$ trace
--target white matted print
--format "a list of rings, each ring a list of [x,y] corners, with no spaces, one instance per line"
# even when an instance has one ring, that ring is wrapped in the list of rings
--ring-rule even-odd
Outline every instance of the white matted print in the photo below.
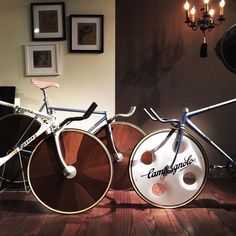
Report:
[[[57,43],[43,43],[45,44],[39,43],[41,44],[32,44],[26,45],[24,46],[25,54],[25,68],[26,76],[51,76],[58,75],[60,74],[59,61],[59,44]]]

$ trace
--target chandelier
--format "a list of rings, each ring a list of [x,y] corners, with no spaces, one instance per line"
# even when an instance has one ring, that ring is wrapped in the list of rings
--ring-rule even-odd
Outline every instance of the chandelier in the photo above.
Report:
[[[195,16],[196,12],[196,8],[193,6],[190,10],[190,4],[188,0],[186,0],[184,6],[184,8],[186,12],[186,18],[185,23],[194,31],[195,31],[199,28],[203,33],[204,37],[203,40],[203,44],[201,45],[200,56],[203,57],[207,57],[207,49],[206,36],[205,32],[207,31],[211,32],[216,26],[218,26],[225,20],[224,13],[225,0],[220,0],[219,5],[219,14],[217,20],[214,17],[215,10],[214,9],[209,7],[209,1],[211,0],[204,0],[204,5],[205,6],[200,9],[201,13],[201,17],[197,17]]]

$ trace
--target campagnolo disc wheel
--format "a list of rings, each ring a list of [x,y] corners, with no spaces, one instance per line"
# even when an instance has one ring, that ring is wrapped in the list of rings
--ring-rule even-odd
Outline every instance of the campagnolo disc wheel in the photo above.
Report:
[[[174,149],[177,132],[175,131],[169,138],[168,135],[170,130],[161,131],[155,132],[145,137],[137,146],[132,154],[129,169],[130,178],[137,193],[147,202],[157,207],[170,208],[174,208],[182,206],[188,203],[197,197],[203,188],[206,182],[208,171],[208,164],[205,152],[199,143],[191,136],[185,133],[180,148],[177,158],[173,167],[173,172],[169,174],[166,174],[165,169],[166,166],[171,164],[175,153]]]
[[[47,208],[58,213],[71,214],[81,213],[90,209],[99,203],[106,194],[110,186],[113,172],[111,159],[107,150],[100,140],[99,140],[94,136],[82,130],[67,129],[62,132],[59,137],[61,147],[64,159],[67,165],[74,167],[76,171],[74,178],[68,178],[64,175],[64,171],[58,155],[53,134],[50,135],[40,142],[33,152],[30,158],[27,171],[30,187],[35,197]]]

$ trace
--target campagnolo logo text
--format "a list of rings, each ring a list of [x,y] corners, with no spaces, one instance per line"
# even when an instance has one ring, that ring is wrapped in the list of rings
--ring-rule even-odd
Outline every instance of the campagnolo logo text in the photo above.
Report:
[[[173,166],[173,170],[172,170],[171,174],[175,175],[177,171],[180,171],[188,167],[193,165],[196,160],[197,159],[192,158],[192,155],[191,155],[188,157],[184,158],[184,161],[176,164]],[[166,172],[165,168],[164,168],[160,170],[155,170],[155,168],[152,168],[148,173],[141,176],[142,177],[148,176],[147,177],[148,179],[160,176],[161,177],[162,177],[166,176],[167,172]]]

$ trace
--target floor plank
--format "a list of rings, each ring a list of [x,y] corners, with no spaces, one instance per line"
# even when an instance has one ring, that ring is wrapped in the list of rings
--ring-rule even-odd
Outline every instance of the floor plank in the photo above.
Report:
[[[236,235],[236,179],[209,179],[205,188],[196,200],[183,207],[176,209],[162,209],[154,207],[145,202],[133,191],[110,191],[99,205],[85,213],[74,215],[63,215],[57,214],[46,209],[37,202],[31,193],[13,192],[4,192],[0,194],[0,236],[6,236],[39,235],[59,235],[72,236],[76,235],[83,236],[108,236],[112,235],[117,236],[121,236],[178,235],[223,235],[227,236]]]

